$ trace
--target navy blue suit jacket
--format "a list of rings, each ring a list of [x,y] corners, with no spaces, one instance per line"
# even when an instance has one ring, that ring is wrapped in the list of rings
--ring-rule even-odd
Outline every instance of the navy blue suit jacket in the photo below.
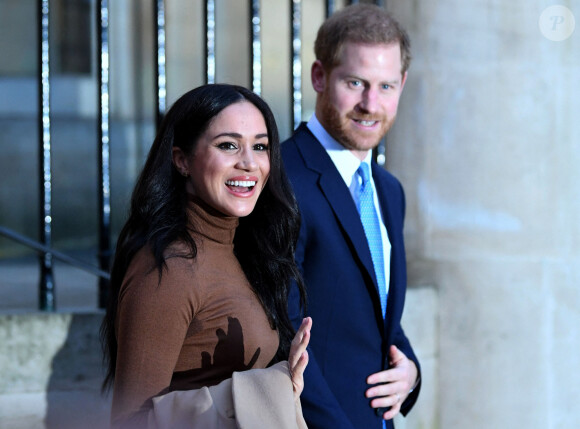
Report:
[[[388,351],[391,344],[395,345],[420,368],[418,361],[400,324],[406,292],[406,262],[403,238],[403,226],[405,206],[403,189],[397,179],[373,162],[372,172],[392,248],[390,270],[390,285],[385,319],[383,320],[375,275],[370,252],[356,206],[346,185],[326,151],[305,125],[301,124],[293,136],[282,144],[282,154],[285,168],[297,197],[302,218],[300,235],[296,252],[296,260],[305,280],[308,301],[306,314],[300,308],[296,287],[290,293],[289,313],[296,328],[305,314],[314,318],[309,350],[310,361],[305,372],[305,388],[301,397],[303,412],[310,429],[382,429],[382,420],[377,414],[364,394],[368,387],[365,379],[371,374],[388,368]],[[405,415],[415,403],[419,390],[418,386],[402,405],[402,411]],[[386,427],[393,427],[391,420]]]

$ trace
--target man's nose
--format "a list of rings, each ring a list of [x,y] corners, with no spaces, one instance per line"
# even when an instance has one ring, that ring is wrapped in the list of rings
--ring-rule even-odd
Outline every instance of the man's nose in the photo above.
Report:
[[[376,89],[368,88],[363,91],[361,99],[359,106],[362,110],[369,113],[373,113],[377,111],[378,107],[378,94]]]

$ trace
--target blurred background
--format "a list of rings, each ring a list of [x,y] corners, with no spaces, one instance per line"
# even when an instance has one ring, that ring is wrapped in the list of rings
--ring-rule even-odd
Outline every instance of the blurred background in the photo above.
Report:
[[[580,0],[476,0],[388,0],[377,3],[391,11],[410,33],[413,58],[395,125],[377,152],[379,162],[401,179],[407,195],[406,240],[410,282],[403,325],[423,364],[424,380],[420,399],[408,418],[397,418],[397,429],[569,428],[579,428],[580,357],[580,103]],[[257,90],[274,110],[282,138],[287,138],[300,120],[308,120],[315,104],[309,76],[316,30],[327,14],[346,5],[348,1],[298,0],[116,0],[0,0],[0,229],[0,357],[0,428],[100,428],[106,425],[110,397],[99,395],[101,364],[97,333],[102,314],[99,276],[56,258],[39,258],[24,238],[101,269],[127,213],[131,191],[154,137],[158,118],[183,92],[209,81],[237,83]],[[103,182],[99,160],[105,152],[110,175]],[[43,38],[41,17],[48,18],[48,32]],[[43,69],[42,40],[48,50]],[[108,87],[102,92],[103,69]]]

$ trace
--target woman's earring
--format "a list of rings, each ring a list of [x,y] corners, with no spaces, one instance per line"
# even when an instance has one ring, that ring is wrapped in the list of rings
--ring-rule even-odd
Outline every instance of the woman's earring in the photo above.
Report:
[[[186,179],[189,175],[188,172],[184,171],[181,172],[182,176],[184,176]]]

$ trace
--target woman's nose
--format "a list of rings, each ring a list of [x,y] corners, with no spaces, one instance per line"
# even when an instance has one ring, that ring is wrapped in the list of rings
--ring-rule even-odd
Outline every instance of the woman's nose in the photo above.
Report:
[[[252,171],[257,169],[257,163],[255,159],[255,155],[251,149],[245,149],[240,152],[240,156],[237,165],[240,169],[248,171]]]

